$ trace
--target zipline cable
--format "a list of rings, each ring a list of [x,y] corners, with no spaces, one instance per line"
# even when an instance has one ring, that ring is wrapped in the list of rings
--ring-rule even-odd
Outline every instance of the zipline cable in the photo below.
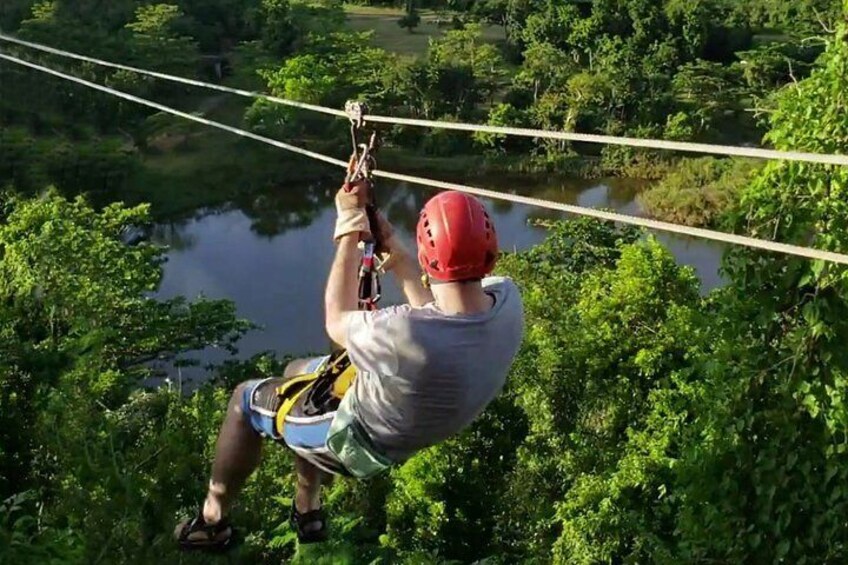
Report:
[[[514,136],[653,149],[775,160],[782,160],[848,166],[848,155],[830,155],[815,153],[791,151],[782,151],[758,148],[612,136],[485,125],[416,119],[377,115],[366,115],[365,120],[369,122]],[[115,63],[23,40],[0,33],[0,40],[52,54],[98,65],[132,72],[165,80],[268,101],[288,106],[340,117],[347,117],[343,111],[317,105],[304,103],[251,91],[233,88]]]
[[[20,59],[5,54],[0,51],[0,58],[18,64],[97,90],[142,105],[189,120],[245,137],[266,143],[285,150],[338,166],[348,166],[346,162],[279,141],[275,140],[188,113],[142,98],[95,83]]]
[[[661,231],[790,255],[848,265],[848,255],[710,230],[685,226],[649,219],[559,203],[536,198],[498,192],[465,185],[434,180],[420,177],[377,170],[375,176],[409,183],[431,188],[438,188],[463,192],[491,199],[526,205]],[[0,59],[17,64],[167,113],[260,142],[344,168],[348,166],[347,162],[197,116],[71,75],[24,60],[0,52]]]
[[[720,145],[686,142],[611,136],[498,126],[478,125],[456,122],[436,121],[375,115],[367,115],[363,118],[369,122],[484,133],[524,137],[539,138],[608,145],[614,145],[640,148],[670,150],[683,152],[754,158],[769,160],[780,160],[848,166],[848,155],[830,155],[791,151],[782,151],[749,147]]]
[[[127,71],[168,81],[224,92],[241,96],[267,100],[279,104],[330,115],[338,117],[347,118],[344,111],[306,103],[285,99],[247,90],[232,88],[224,86],[148,70],[98,59],[66,51],[35,43],[25,41],[0,33],[0,40],[52,54],[115,69]]]

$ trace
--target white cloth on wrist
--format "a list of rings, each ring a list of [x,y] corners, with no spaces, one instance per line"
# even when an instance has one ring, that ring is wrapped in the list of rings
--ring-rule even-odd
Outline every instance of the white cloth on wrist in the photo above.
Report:
[[[370,225],[365,208],[355,208],[353,209],[347,209],[339,210],[336,223],[334,235],[334,240],[337,241],[343,236],[358,232],[370,234]]]

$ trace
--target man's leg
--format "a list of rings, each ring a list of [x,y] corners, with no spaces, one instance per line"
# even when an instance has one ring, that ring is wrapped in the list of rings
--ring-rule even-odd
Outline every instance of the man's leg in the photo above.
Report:
[[[295,455],[295,470],[297,481],[295,497],[295,505],[300,514],[319,509],[321,505],[320,494],[322,484],[330,480],[331,476],[298,455]],[[283,376],[290,377],[306,374],[314,365],[314,359],[297,359],[288,364]]]
[[[295,455],[295,469],[297,480],[297,484],[295,496],[295,504],[298,511],[303,514],[321,508],[321,503],[320,495],[322,484],[327,481],[329,475],[318,468],[302,457]]]
[[[261,459],[262,437],[252,426],[242,407],[245,390],[249,383],[243,383],[237,386],[231,397],[225,418],[218,436],[209,487],[202,511],[203,517],[207,524],[214,524],[220,521],[229,510],[241,488],[252,473],[258,466]],[[296,359],[289,363],[284,372],[285,377],[303,374],[313,360],[307,359]],[[312,485],[313,475],[305,469],[303,485]]]
[[[258,466],[261,459],[262,437],[253,428],[242,406],[246,383],[237,386],[230,400],[226,416],[219,433],[208,492],[203,507],[203,518],[209,524],[217,523],[228,511],[243,485],[252,473]],[[286,366],[283,377],[289,377],[305,374],[313,360],[309,359],[295,359]],[[304,468],[304,485],[312,485],[313,475],[303,466],[296,465],[297,469]],[[307,489],[309,496],[303,500],[312,500],[311,491]],[[302,483],[299,477],[298,486]],[[320,477],[318,487],[320,492]]]
[[[218,523],[226,513],[246,480],[259,464],[261,458],[262,438],[252,427],[242,408],[243,396],[247,382],[237,386],[229,402],[227,413],[218,437],[209,488],[203,509],[204,520],[209,524]]]
[[[215,528],[225,515],[239,490],[251,473],[258,465],[261,455],[261,436],[252,428],[242,408],[243,397],[245,389],[250,383],[242,383],[236,387],[229,402],[227,412],[218,437],[210,482],[207,494],[202,510],[202,521],[198,527],[198,521],[190,518],[177,525],[174,534],[179,543],[185,547],[200,549],[213,546],[217,543],[228,543],[232,538],[233,531],[231,527]]]

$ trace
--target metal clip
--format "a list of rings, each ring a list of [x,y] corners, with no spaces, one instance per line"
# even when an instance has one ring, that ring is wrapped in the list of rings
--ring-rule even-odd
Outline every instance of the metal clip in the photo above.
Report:
[[[365,104],[357,101],[347,101],[345,105],[345,112],[350,120],[352,125],[357,128],[362,128],[365,123],[365,117],[368,111]]]
[[[363,258],[359,273],[359,302],[361,309],[368,310],[374,310],[381,297],[381,283],[377,272],[375,269],[375,258],[376,260],[375,245],[373,242],[360,242],[359,248],[363,250]]]

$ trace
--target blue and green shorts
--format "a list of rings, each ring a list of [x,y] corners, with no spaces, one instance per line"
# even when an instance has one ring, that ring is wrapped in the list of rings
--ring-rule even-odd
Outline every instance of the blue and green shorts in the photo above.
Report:
[[[304,394],[292,408],[286,417],[283,434],[278,434],[276,427],[276,417],[282,403],[277,394],[278,388],[288,380],[302,375],[288,377],[274,377],[258,380],[252,380],[245,383],[241,406],[253,429],[262,436],[284,444],[298,455],[322,470],[337,475],[351,475],[327,446],[328,433],[336,413],[334,409],[316,410],[314,405],[307,403],[308,395]],[[308,364],[304,374],[308,374],[321,371],[329,360],[330,356],[312,358]]]

